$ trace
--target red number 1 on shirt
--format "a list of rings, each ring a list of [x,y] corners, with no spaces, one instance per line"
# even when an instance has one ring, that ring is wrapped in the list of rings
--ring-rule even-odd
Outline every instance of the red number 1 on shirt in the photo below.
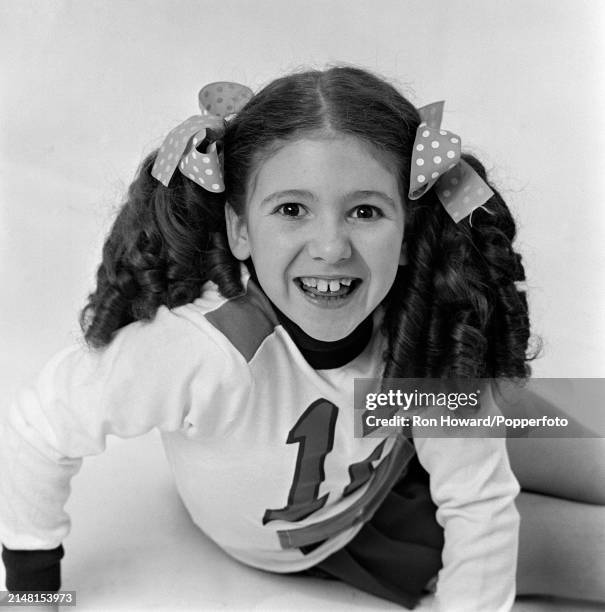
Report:
[[[279,519],[293,522],[301,520],[322,507],[327,502],[328,494],[317,497],[320,484],[325,478],[324,467],[325,457],[333,449],[334,434],[338,409],[335,405],[323,398],[312,403],[301,416],[289,433],[287,440],[288,444],[299,443],[299,448],[294,477],[289,493],[287,506],[280,509],[267,509],[263,518],[263,524]]]
[[[312,403],[300,417],[288,434],[287,444],[299,443],[299,447],[295,471],[286,506],[280,509],[266,509],[263,519],[263,524],[279,519],[294,522],[302,520],[325,505],[329,494],[318,497],[319,486],[325,478],[324,465],[326,455],[332,450],[338,410],[337,406],[324,399],[319,399]],[[350,465],[349,472],[351,481],[343,491],[343,496],[350,495],[369,480],[374,470],[372,462],[380,458],[384,445],[384,440],[374,450],[366,460]]]

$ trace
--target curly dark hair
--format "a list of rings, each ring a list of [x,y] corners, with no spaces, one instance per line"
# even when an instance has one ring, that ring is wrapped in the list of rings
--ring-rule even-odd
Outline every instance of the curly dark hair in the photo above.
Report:
[[[150,154],[142,164],[105,243],[102,262],[97,273],[97,285],[79,319],[87,342],[95,348],[108,344],[117,330],[135,320],[151,320],[160,305],[173,308],[199,298],[204,282],[213,281],[226,298],[241,294],[240,265],[228,248],[223,206],[227,200],[238,214],[244,213],[247,189],[264,160],[285,144],[307,135],[352,135],[369,144],[378,155],[395,161],[406,215],[404,237],[409,263],[401,267],[385,302],[384,331],[388,338],[384,377],[501,377],[524,378],[529,376],[529,321],[526,294],[515,285],[525,277],[520,255],[513,250],[516,228],[509,209],[493,185],[494,196],[470,218],[455,224],[431,190],[416,201],[407,201],[413,141],[420,119],[417,109],[390,83],[364,69],[339,65],[323,71],[313,70],[294,73],[271,82],[251,99],[236,117],[227,122],[221,138],[217,141],[224,166],[225,193],[209,193],[176,171],[167,188],[150,175],[157,152]],[[467,154],[462,157],[487,181],[485,169],[477,159]]]

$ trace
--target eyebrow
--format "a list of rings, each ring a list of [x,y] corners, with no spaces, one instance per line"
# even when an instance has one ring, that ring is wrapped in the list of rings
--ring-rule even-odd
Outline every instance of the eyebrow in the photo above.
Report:
[[[372,197],[378,198],[390,206],[395,207],[396,205],[395,201],[384,192],[372,190],[359,190],[346,193],[341,200],[345,201],[366,199]],[[306,198],[316,202],[318,198],[313,192],[305,190],[287,190],[275,192],[262,200],[261,205],[269,204],[282,197],[295,198]]]

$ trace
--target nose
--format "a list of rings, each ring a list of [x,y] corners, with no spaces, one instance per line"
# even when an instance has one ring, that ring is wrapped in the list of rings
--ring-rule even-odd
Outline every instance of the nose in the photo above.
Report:
[[[348,229],[345,222],[323,219],[316,224],[308,241],[308,252],[311,258],[317,261],[322,261],[329,264],[335,264],[350,258],[352,253],[351,241]]]

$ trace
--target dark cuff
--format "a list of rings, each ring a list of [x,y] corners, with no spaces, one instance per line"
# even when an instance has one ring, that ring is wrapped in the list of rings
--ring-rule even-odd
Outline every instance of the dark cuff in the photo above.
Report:
[[[6,587],[8,591],[59,591],[61,586],[60,562],[64,554],[64,549],[61,545],[51,550],[11,550],[2,545],[2,557],[6,570]]]

